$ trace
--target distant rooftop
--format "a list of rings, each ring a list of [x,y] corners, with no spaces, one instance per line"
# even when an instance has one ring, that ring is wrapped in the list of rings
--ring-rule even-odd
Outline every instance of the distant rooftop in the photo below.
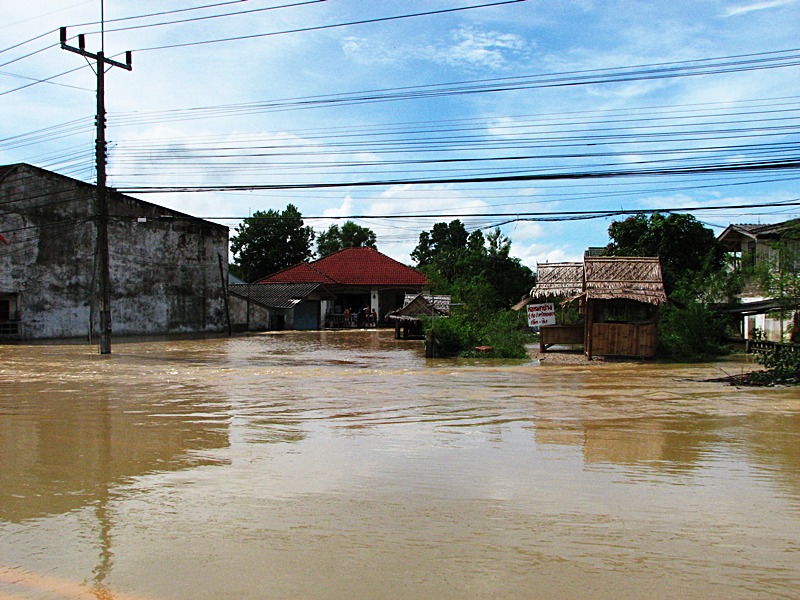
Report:
[[[359,286],[377,286],[386,285],[420,287],[427,284],[427,279],[420,271],[405,265],[369,247],[348,248],[309,263],[300,263],[259,280],[255,283],[296,283],[307,282]]]

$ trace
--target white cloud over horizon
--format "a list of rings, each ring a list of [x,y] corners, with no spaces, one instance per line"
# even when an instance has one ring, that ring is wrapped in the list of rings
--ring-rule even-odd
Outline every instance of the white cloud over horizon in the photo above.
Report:
[[[800,20],[795,0],[737,2],[603,3],[591,0],[547,4],[534,2],[163,50],[140,50],[150,47],[351,22],[463,5],[451,0],[410,0],[406,3],[339,0],[310,6],[106,34],[107,54],[134,49],[133,72],[111,69],[106,76],[111,176],[115,184],[170,185],[288,185],[283,189],[142,196],[196,216],[243,217],[257,210],[281,210],[291,202],[307,217],[367,217],[358,223],[377,231],[380,249],[406,263],[421,233],[437,222],[461,218],[472,228],[508,221],[502,228],[522,262],[578,260],[586,247],[607,243],[608,218],[563,222],[514,221],[557,213],[707,206],[714,203],[756,204],[800,197],[795,181],[782,172],[761,176],[666,177],[473,183],[409,184],[323,189],[292,188],[303,184],[462,178],[618,169],[679,161],[697,151],[691,160],[703,160],[703,147],[750,146],[766,140],[778,148],[794,140],[800,83],[795,67],[577,85],[566,80],[584,73],[587,79],[618,68],[773,52],[793,48]],[[53,81],[83,89],[43,84],[9,93],[22,83],[14,74],[41,79],[81,66],[83,58],[57,48],[57,28],[98,19],[97,1],[34,0],[5,4],[0,12],[5,47],[50,31],[42,40],[0,53],[0,63],[49,45],[55,46],[1,67],[0,92],[7,118],[0,126],[0,161],[77,165],[70,174],[86,177],[91,160],[93,132],[44,137],[21,147],[4,140],[78,119],[90,124],[94,109],[94,76],[88,67]],[[128,2],[106,0],[106,19],[187,7],[180,0]],[[777,205],[773,210],[726,212],[723,219],[784,219],[796,215]],[[564,77],[564,84],[504,89],[521,78]],[[469,81],[462,94],[439,94],[439,85]],[[377,89],[399,96],[376,102]],[[291,99],[297,104],[270,109],[268,104]],[[341,220],[312,219],[316,229]],[[720,153],[720,163],[746,154]],[[492,217],[465,219],[460,216],[478,212]],[[90,35],[87,47],[97,49],[98,36]]]

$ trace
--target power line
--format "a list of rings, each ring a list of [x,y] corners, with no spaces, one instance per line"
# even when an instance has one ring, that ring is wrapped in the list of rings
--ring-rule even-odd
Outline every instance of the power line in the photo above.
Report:
[[[202,6],[191,7],[131,16],[113,19],[107,19],[103,22],[107,24],[148,18],[195,11],[202,10],[246,2],[249,0],[231,0],[223,2],[219,2]],[[5,48],[0,50],[0,54],[17,48],[52,34],[58,31],[58,29],[51,30]],[[97,25],[101,25],[101,21],[94,21],[90,22],[74,24],[67,26],[70,28],[77,28]],[[56,44],[34,52],[34,54],[55,46]],[[108,31],[119,31],[123,29],[105,30]],[[54,11],[46,14],[53,14],[61,11]],[[19,60],[31,55],[29,55],[14,60]],[[85,4],[89,2],[83,2],[79,4]],[[204,18],[213,18],[213,16]],[[228,13],[231,14],[239,14],[237,13]]]
[[[576,180],[640,176],[657,176],[783,170],[800,168],[800,156],[782,160],[764,161],[749,161],[734,165],[726,164],[714,164],[691,167],[681,167],[662,169],[630,169],[574,171],[558,173],[550,172],[474,177],[413,178],[362,181],[243,185],[175,186],[160,186],[120,187],[119,191],[126,193],[183,193],[219,191],[313,189],[326,188],[350,188],[407,185],[494,183],[524,181]]]
[[[42,79],[36,79],[31,83],[6,91],[0,92],[0,96],[6,95],[15,92],[43,83],[47,83],[52,81],[65,75],[70,74],[88,67],[88,63],[58,74]]]
[[[309,137],[306,131],[287,131],[278,136],[271,135],[211,136],[163,141],[158,145],[127,144],[113,153],[117,165],[141,165],[140,171],[126,174],[128,180],[167,171],[172,175],[212,174],[223,170],[227,174],[287,172],[307,169],[306,175],[321,176],[321,169],[368,168],[374,178],[378,167],[443,165],[456,172],[474,164],[473,174],[487,169],[481,165],[535,161],[584,161],[626,157],[632,153],[652,159],[660,156],[666,165],[681,157],[688,163],[737,154],[751,158],[781,157],[800,148],[787,134],[797,133],[800,123],[800,107],[795,103],[768,102],[769,110],[758,109],[757,100],[740,103],[741,110],[729,107],[704,113],[693,110],[677,114],[674,107],[659,107],[668,115],[643,118],[628,110],[613,118],[602,112],[585,112],[590,118],[556,115],[540,121],[511,116],[485,120],[453,120],[437,127],[430,123],[392,124],[355,128],[354,132],[341,127],[313,130],[324,134]],[[350,156],[375,152],[381,158],[354,160]],[[509,121],[505,126],[493,125],[492,120]]]
[[[49,83],[47,84],[63,87],[84,91],[93,91],[88,88],[72,85],[60,83],[48,80],[43,80],[18,74],[5,71],[0,71],[0,75],[21,79],[38,83]]]
[[[510,219],[500,225],[520,221],[557,221],[580,220],[639,214],[697,212],[726,210],[739,210],[759,208],[793,207],[800,206],[800,197],[789,201],[732,205],[718,205],[698,207],[667,207],[644,209],[628,209],[597,211],[560,211],[538,212],[522,212],[511,214],[507,212],[459,213],[450,212],[433,214],[427,213],[398,215],[398,214],[371,215],[367,214],[356,214],[336,216],[303,216],[302,220],[379,220],[432,219],[447,218],[451,219],[480,218],[484,219],[501,217]],[[207,220],[282,220],[282,216],[279,214],[271,216],[263,215],[242,217],[208,216],[199,218]]]
[[[501,0],[499,1],[477,5],[399,15],[352,21],[348,22],[316,26],[271,32],[191,42],[135,49],[140,52],[168,49],[252,39],[288,34],[323,30],[342,27],[375,23],[426,16],[450,13],[517,3],[528,0]]]
[[[666,63],[647,64],[613,68],[525,75],[512,77],[470,80],[445,83],[397,87],[280,99],[237,104],[121,114],[114,117],[119,123],[130,124],[156,123],[165,120],[171,121],[201,119],[274,112],[312,109],[333,106],[350,106],[370,103],[415,100],[477,94],[507,92],[548,88],[606,84],[752,71],[766,69],[800,66],[800,49],[783,50],[743,55],[735,55]]]
[[[423,16],[429,16],[517,3],[528,0],[500,0],[494,2],[470,6],[407,14],[346,22],[280,31],[193,42],[166,45],[137,49],[140,52],[210,44],[296,33],[322,30],[343,27],[412,18]],[[34,85],[47,82],[73,72],[72,70],[43,79],[38,80],[30,84],[2,92],[0,96],[25,89]],[[54,44],[13,60],[0,64],[0,68],[56,46]],[[272,8],[284,8],[325,1],[327,0],[311,0],[304,2]]]
[[[227,13],[203,16],[177,20],[147,24],[129,26],[110,29],[106,29],[107,33],[172,25],[205,20],[263,12],[295,7],[326,2],[329,0],[305,0],[298,2],[255,9],[246,10]],[[133,18],[143,18],[141,17],[130,17]]]
[[[58,46],[58,44],[54,43],[39,49],[0,64],[0,68],[4,67],[24,59],[38,54],[47,50]],[[47,33],[51,34],[58,30],[53,30]],[[42,36],[38,36],[32,39],[37,39]]]
[[[232,0],[227,2],[222,2],[203,6],[172,10],[107,20],[104,23],[119,22],[153,17],[205,9],[240,3],[249,0]],[[218,16],[226,16],[245,13],[254,11],[243,11],[239,13],[230,13],[223,15],[214,15],[192,19],[178,20],[173,22],[152,24],[113,29],[107,29],[106,32],[113,32],[185,22],[196,20],[214,18]],[[0,50],[0,54],[13,50],[57,32],[59,29],[53,29]],[[0,68],[58,46],[57,42],[4,63],[0,64]],[[86,23],[71,25],[70,28],[75,28],[96,25],[101,25],[100,20]],[[273,10],[279,7],[270,7],[262,10]],[[322,2],[328,0],[312,0],[316,2]]]
[[[105,19],[106,24],[140,19],[195,11],[247,2],[249,0],[229,0],[227,1],[199,6],[157,12],[113,19]],[[102,24],[98,21],[75,24],[68,26],[71,28],[83,27]]]
[[[58,29],[53,29],[46,32],[33,37],[28,39],[21,42],[16,43],[6,48],[0,49],[0,54],[4,53],[22,46],[42,38],[50,35],[58,31]],[[47,47],[53,47],[52,45]],[[40,49],[37,53],[41,51]]]

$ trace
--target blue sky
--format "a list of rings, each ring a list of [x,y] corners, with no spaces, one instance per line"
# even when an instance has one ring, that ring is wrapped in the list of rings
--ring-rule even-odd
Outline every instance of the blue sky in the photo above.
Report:
[[[258,211],[296,205],[318,231],[337,221],[309,217],[350,217],[378,234],[378,249],[406,263],[421,233],[437,222],[461,218],[470,229],[500,226],[525,264],[580,259],[585,247],[606,245],[611,217],[584,220],[528,221],[563,212],[766,206],[692,212],[716,231],[734,222],[773,222],[800,216],[799,207],[779,205],[800,198],[796,169],[637,175],[618,177],[454,183],[412,183],[427,180],[631,171],[679,167],[737,165],[744,161],[796,159],[800,137],[800,70],[789,51],[799,47],[800,3],[795,0],[671,2],[527,1],[423,16],[389,19],[412,14],[488,4],[488,0],[330,0],[268,10],[294,1],[105,0],[105,54],[122,61],[121,51],[133,50],[133,71],[112,68],[106,75],[110,184],[121,189],[253,186],[255,190],[133,194],[159,204],[235,226],[238,219]],[[94,75],[82,57],[58,48],[58,26],[69,26],[68,35],[97,32],[100,15],[100,0],[29,0],[0,7],[0,102],[5,117],[0,124],[0,164],[28,162],[93,182]],[[265,189],[279,185],[408,182],[318,189]],[[458,82],[482,82],[505,90],[455,93]],[[215,7],[120,21],[116,19],[210,5]],[[642,77],[619,77],[640,65],[652,65]],[[360,102],[332,102],[332,94],[357,95]],[[100,35],[87,35],[87,51],[100,49]],[[24,85],[83,66],[73,73],[21,89]],[[288,107],[289,101],[312,97],[327,101]],[[690,76],[675,70],[701,66],[705,74]],[[140,26],[186,19],[198,20],[151,27]],[[46,36],[15,48],[9,47],[48,32]],[[240,15],[199,19],[233,11]],[[381,22],[329,26],[377,19]],[[28,135],[49,127],[47,135]]]

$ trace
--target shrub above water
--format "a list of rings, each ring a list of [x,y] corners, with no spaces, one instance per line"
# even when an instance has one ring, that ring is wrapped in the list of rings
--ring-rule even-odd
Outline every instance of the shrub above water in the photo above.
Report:
[[[494,358],[504,358],[523,359],[529,357],[525,345],[532,342],[534,336],[527,325],[521,322],[516,311],[505,310],[490,314],[481,319],[465,315],[455,315],[434,320],[432,326],[436,342],[436,356],[474,356],[478,354],[474,348],[480,346],[488,346],[492,348],[488,355]]]
[[[673,304],[668,304],[661,307],[658,320],[659,348],[661,354],[671,357],[697,359],[722,355],[727,353],[728,349],[725,343],[725,330],[723,322],[701,303],[692,300],[683,309]]]

